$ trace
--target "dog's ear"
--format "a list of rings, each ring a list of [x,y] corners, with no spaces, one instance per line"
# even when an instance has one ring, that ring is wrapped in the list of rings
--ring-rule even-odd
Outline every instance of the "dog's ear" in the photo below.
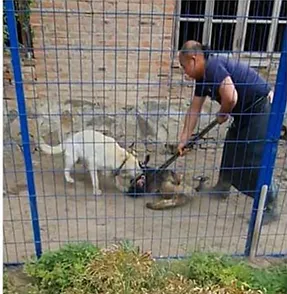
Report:
[[[150,155],[148,155],[150,154],[146,155],[144,161],[140,161],[139,164],[142,169],[146,168],[148,163],[150,159]]]
[[[131,154],[136,157],[137,156],[137,152],[135,148],[134,149],[135,142],[132,142],[132,144],[128,146],[128,150],[129,149]]]
[[[150,160],[150,156],[148,153],[145,157],[144,161],[143,162],[144,165],[147,165]]]
[[[129,149],[133,149],[133,148],[135,144],[135,142],[132,142],[131,145],[128,146]]]

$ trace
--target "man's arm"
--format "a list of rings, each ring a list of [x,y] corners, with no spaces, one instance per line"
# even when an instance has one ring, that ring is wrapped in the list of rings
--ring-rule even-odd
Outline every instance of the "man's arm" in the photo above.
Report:
[[[205,100],[205,97],[194,96],[193,100],[187,112],[185,117],[184,126],[180,136],[180,143],[178,147],[181,154],[182,156],[183,148],[184,146],[191,136],[192,135],[197,123],[199,115],[200,115],[203,104]]]
[[[228,75],[222,82],[219,88],[219,92],[221,99],[221,107],[219,111],[219,117],[226,117],[230,114],[237,103],[238,98],[238,94],[231,78]],[[218,122],[221,123],[225,121],[223,121]]]

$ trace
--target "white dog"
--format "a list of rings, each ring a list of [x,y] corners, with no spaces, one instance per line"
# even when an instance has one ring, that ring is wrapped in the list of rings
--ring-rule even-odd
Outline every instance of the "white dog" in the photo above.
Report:
[[[85,161],[90,173],[93,186],[93,191],[94,195],[101,195],[102,191],[99,189],[98,174],[98,170],[105,170],[111,174],[115,174],[116,186],[120,191],[125,192],[128,188],[131,179],[141,172],[141,167],[139,162],[133,153],[130,153],[126,150],[118,145],[114,138],[106,136],[99,132],[91,130],[85,130],[69,136],[63,143],[56,146],[47,145],[41,137],[39,146],[42,151],[48,154],[59,154],[65,152],[65,178],[67,182],[74,183],[74,181],[70,175],[70,170],[79,159]],[[119,180],[120,176],[124,181]],[[126,185],[123,185],[122,182],[126,182]]]

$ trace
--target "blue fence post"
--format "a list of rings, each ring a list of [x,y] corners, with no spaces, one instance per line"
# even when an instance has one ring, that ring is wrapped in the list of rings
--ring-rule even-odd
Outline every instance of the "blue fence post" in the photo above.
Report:
[[[253,202],[253,206],[248,232],[245,250],[245,255],[248,256],[250,252],[254,230],[257,213],[259,202],[260,190],[263,185],[270,185],[272,179],[274,166],[277,152],[278,140],[280,136],[281,128],[283,122],[284,116],[287,100],[287,27],[283,35],[283,40],[281,56],[278,70],[276,83],[274,97],[271,109],[271,113],[269,121],[265,147],[262,160],[261,168],[257,184],[257,189],[259,192]]]
[[[5,3],[6,12],[11,54],[14,75],[15,87],[17,99],[17,103],[19,115],[22,140],[27,183],[28,187],[29,197],[29,202],[32,221],[33,232],[34,236],[34,241],[36,256],[39,257],[41,256],[42,250],[40,230],[38,214],[37,202],[36,198],[34,178],[33,168],[30,150],[29,133],[28,129],[26,108],[25,103],[25,99],[23,87],[22,73],[19,52],[18,38],[16,22],[15,16],[14,1],[12,0],[6,0]]]

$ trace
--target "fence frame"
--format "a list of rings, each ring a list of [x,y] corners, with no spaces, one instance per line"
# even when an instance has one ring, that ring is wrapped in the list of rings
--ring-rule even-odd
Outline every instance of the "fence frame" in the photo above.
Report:
[[[23,149],[23,154],[25,166],[27,185],[28,187],[29,201],[34,241],[34,243],[36,256],[39,258],[42,253],[42,248],[40,228],[36,194],[34,176],[32,160],[30,148],[30,142],[26,108],[21,66],[18,41],[18,37],[16,23],[14,4],[14,0],[5,0],[5,4],[7,16],[7,23],[9,35],[11,57],[14,76],[15,87],[17,103],[21,134]]]
[[[272,104],[266,137],[266,141],[263,153],[262,162],[257,184],[257,196],[254,200],[252,210],[249,226],[245,250],[246,257],[250,255],[251,246],[254,235],[255,224],[260,200],[260,191],[265,184],[269,187],[272,179],[276,157],[281,128],[283,122],[287,99],[287,27],[283,36],[283,41],[281,54],[275,87],[274,98]]]
[[[9,36],[11,57],[14,76],[15,87],[20,125],[23,148],[23,155],[25,164],[27,187],[28,185],[28,194],[34,241],[35,253],[38,258],[42,255],[42,250],[41,235],[40,228],[37,201],[32,160],[30,148],[30,143],[24,92],[19,48],[14,5],[14,0],[5,0],[5,4],[7,16],[7,21]],[[265,145],[259,179],[257,184],[258,192],[263,185],[270,185],[273,173],[281,127],[284,118],[284,114],[287,102],[287,26],[283,38],[283,42],[275,89],[274,99],[272,105]],[[260,195],[259,191],[257,196],[254,200],[253,205],[244,255],[249,256],[254,233],[254,229],[256,220]]]

